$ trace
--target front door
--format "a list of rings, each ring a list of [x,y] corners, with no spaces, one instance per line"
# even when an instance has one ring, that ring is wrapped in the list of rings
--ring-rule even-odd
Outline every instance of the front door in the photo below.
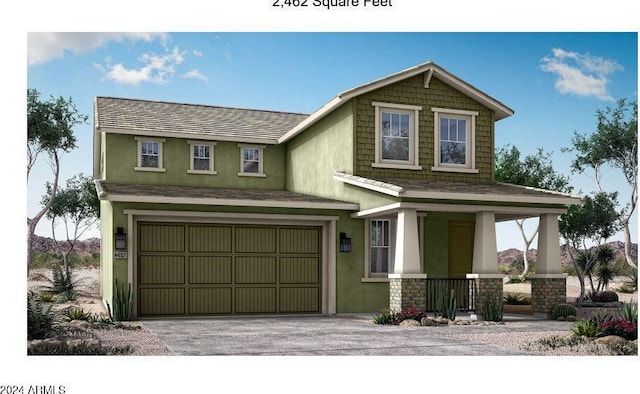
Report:
[[[448,228],[448,278],[464,278],[467,274],[472,272],[473,248],[475,223],[472,221],[449,221]]]

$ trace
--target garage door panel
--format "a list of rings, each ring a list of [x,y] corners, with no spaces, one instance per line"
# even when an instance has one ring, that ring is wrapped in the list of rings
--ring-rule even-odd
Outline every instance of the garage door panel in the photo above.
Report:
[[[189,288],[189,314],[193,315],[214,314],[232,314],[232,287],[217,287],[215,288]]]
[[[237,227],[235,230],[235,253],[276,253],[277,245],[276,241],[277,233],[277,229],[268,227]]]
[[[246,288],[240,287],[235,289],[235,312],[239,314],[246,313],[276,313],[276,287],[263,288],[250,287]]]
[[[200,253],[232,253],[232,226],[215,226],[193,225],[189,227],[189,252]]]
[[[320,249],[319,229],[315,228],[281,228],[279,237],[280,241],[280,253],[287,254],[318,254]]]
[[[140,256],[139,261],[140,272],[138,276],[140,284],[185,284],[185,265],[183,256]]]
[[[262,257],[252,256],[250,257],[236,257],[234,262],[235,270],[235,283],[242,284],[276,284],[276,257]]]
[[[285,284],[310,284],[319,283],[319,277],[320,259],[317,257],[281,257],[279,263],[280,263],[279,272],[279,282]]]
[[[189,283],[194,284],[232,284],[232,256],[193,256],[189,258]]]
[[[138,247],[140,252],[185,252],[185,225],[167,225],[145,224],[140,226]]]
[[[184,315],[185,311],[184,296],[185,288],[148,288],[140,290],[139,305],[139,313],[142,315]]]
[[[285,313],[320,312],[319,303],[319,287],[304,287],[298,288],[282,287],[280,290],[280,312]]]

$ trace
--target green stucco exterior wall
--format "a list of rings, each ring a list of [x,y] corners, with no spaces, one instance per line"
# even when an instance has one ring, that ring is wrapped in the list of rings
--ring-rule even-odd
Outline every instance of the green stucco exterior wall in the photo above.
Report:
[[[181,186],[250,189],[284,190],[286,185],[285,162],[285,145],[264,145],[263,155],[264,159],[263,170],[267,177],[259,177],[237,176],[240,169],[240,149],[237,142],[217,141],[214,150],[214,169],[218,174],[191,174],[187,173],[190,167],[190,146],[184,138],[167,138],[163,145],[163,166],[167,172],[137,171],[133,168],[137,166],[137,142],[134,135],[115,134],[107,133],[103,147],[108,152],[104,166],[104,178],[106,182],[130,184],[147,184]]]
[[[424,75],[421,74],[364,94],[354,99],[355,151],[354,171],[355,175],[377,179],[382,178],[400,178],[421,179],[433,181],[488,182],[493,181],[494,143],[494,112],[434,77],[430,81],[429,89],[424,87]],[[372,168],[371,164],[375,161],[375,109],[371,102],[378,102],[419,106],[423,107],[419,114],[419,160],[422,170],[404,170],[380,168]],[[478,174],[444,172],[435,172],[430,169],[434,164],[434,115],[431,108],[442,108],[475,111],[480,112],[476,119],[476,167]]]

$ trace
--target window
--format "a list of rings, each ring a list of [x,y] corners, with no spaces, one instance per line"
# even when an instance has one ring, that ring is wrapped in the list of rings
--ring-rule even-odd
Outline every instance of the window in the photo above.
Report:
[[[370,264],[369,271],[374,277],[377,274],[386,274],[391,271],[389,269],[391,258],[391,253],[390,242],[391,238],[390,221],[389,219],[372,219],[370,222]]]
[[[434,115],[434,122],[435,126],[434,137],[435,142],[434,163],[433,171],[442,171],[476,173],[478,172],[475,167],[475,122],[478,112],[472,111],[432,108]]]
[[[416,106],[375,102],[371,104],[375,107],[375,161],[371,167],[386,168],[393,168],[419,170],[421,169],[418,162],[418,114],[422,107]]]
[[[240,150],[240,169],[239,176],[248,176],[265,177],[266,175],[263,170],[263,156],[264,146],[260,146],[239,144]]]
[[[135,137],[138,148],[137,147],[138,154],[137,165],[134,170],[143,171],[156,171],[163,172],[167,171],[163,167],[163,156],[162,151],[164,139],[139,137]]]
[[[187,141],[190,146],[190,169],[186,172],[196,174],[217,174],[214,170],[214,150],[215,142]]]

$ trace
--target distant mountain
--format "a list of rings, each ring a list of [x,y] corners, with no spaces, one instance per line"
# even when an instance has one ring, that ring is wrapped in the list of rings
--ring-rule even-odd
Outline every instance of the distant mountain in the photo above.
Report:
[[[75,241],[74,250],[75,253],[82,257],[96,253],[100,253],[100,238],[90,238],[88,239]],[[55,247],[53,239],[34,235],[33,240],[33,251],[43,253],[55,254]],[[65,249],[66,247],[66,241],[63,242]]]
[[[514,248],[511,248],[498,253],[498,264],[509,264],[522,257],[522,251]],[[613,249],[616,257],[616,259],[625,259],[624,250],[624,242],[618,241],[613,241],[606,244]],[[561,265],[565,266],[566,265],[573,264],[569,254],[569,246],[565,244],[560,246]],[[637,261],[638,255],[638,243],[631,243],[631,257]],[[537,258],[537,249],[530,249],[528,256],[536,261]]]

